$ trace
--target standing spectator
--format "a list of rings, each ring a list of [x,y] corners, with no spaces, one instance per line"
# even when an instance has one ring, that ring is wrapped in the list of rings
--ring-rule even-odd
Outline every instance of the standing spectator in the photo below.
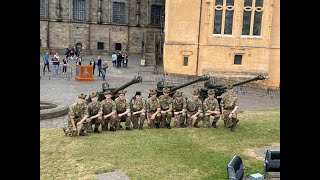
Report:
[[[113,67],[116,67],[117,56],[113,51],[112,56],[112,61]]]
[[[102,76],[102,80],[105,81],[106,71],[106,70],[108,67],[107,61],[104,61],[102,65],[102,72],[101,70]]]
[[[101,70],[102,61],[100,56],[98,56],[97,63],[99,74],[98,76],[100,76]]]
[[[44,67],[43,68],[43,72],[45,72],[45,69],[47,65],[48,72],[51,72],[49,68],[49,56],[47,52],[46,54],[43,58]]]
[[[81,66],[82,60],[82,58],[81,57],[77,57],[76,62],[77,60],[77,64]]]
[[[121,68],[122,55],[120,51],[117,56],[117,68]]]
[[[71,59],[73,59],[74,53],[75,51],[73,47],[70,49],[70,53]]]
[[[63,59],[63,70],[62,68],[63,74],[66,74],[67,70],[67,66],[68,62],[67,56],[66,55]]]
[[[69,48],[67,48],[65,54],[64,54],[66,57],[67,59],[70,55],[70,51]]]
[[[59,66],[60,60],[60,58],[57,52],[53,57],[52,60],[54,67],[54,71],[55,69],[54,74],[57,75],[58,75]]]
[[[93,76],[95,71],[95,66],[96,64],[94,58],[92,58],[90,62],[90,65],[93,65]]]
[[[123,57],[124,57],[123,64],[123,68],[127,68],[128,60],[128,56],[126,52]]]
[[[121,64],[122,62],[122,67],[125,68],[124,65],[124,55],[122,55],[121,58],[120,66],[121,68]]]

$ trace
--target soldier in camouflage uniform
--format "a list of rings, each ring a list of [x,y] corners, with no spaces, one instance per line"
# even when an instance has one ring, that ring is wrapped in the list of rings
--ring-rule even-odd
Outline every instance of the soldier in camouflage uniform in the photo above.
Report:
[[[202,102],[199,98],[199,96],[200,94],[198,90],[195,90],[193,93],[193,98],[187,100],[186,104],[187,116],[187,127],[191,127],[194,120],[194,127],[199,128],[198,123],[202,120],[203,116],[202,109]]]
[[[118,121],[117,129],[118,131],[120,127],[120,123],[123,121],[125,121],[126,130],[130,130],[131,121],[131,117],[129,101],[125,98],[125,93],[127,92],[122,90],[118,92],[118,98],[115,99],[116,108],[117,112],[117,117]]]
[[[69,109],[68,117],[67,122],[68,120],[68,126],[67,128],[63,128],[64,133],[68,136],[75,136],[80,135],[78,136],[83,136],[87,135],[86,129],[86,125],[83,125],[87,123],[86,120],[88,117],[88,110],[85,100],[86,95],[82,94],[80,94],[79,96],[78,94],[78,98],[77,102],[72,105]]]
[[[112,94],[111,90],[108,90],[104,92],[105,98],[101,103],[102,105],[102,131],[106,131],[108,128],[108,123],[110,123],[110,131],[111,131],[115,132],[116,130],[117,121],[116,114],[116,106],[115,102],[111,99]]]
[[[214,90],[210,89],[209,89],[207,93],[208,93],[208,97],[203,101],[203,109],[204,115],[203,120],[204,126],[208,128],[210,123],[210,116],[213,116],[213,120],[212,124],[213,128],[215,128],[217,127],[216,124],[220,117],[219,104],[217,99],[215,98],[214,97]]]
[[[177,91],[174,96],[175,96],[175,99],[173,99],[172,104],[173,111],[175,119],[174,123],[174,127],[178,127],[182,128],[186,127],[184,123],[186,115],[186,101],[182,96],[182,92],[178,91]]]
[[[139,126],[139,130],[141,130],[143,129],[143,125],[145,118],[146,104],[144,100],[143,100],[141,96],[141,92],[139,91],[137,91],[135,95],[136,96],[132,98],[130,104],[130,108],[132,112],[132,119],[133,129],[137,129]],[[140,119],[140,124],[139,122]]]
[[[232,85],[228,85],[227,88],[227,93],[222,99],[220,105],[221,105],[222,117],[222,118],[226,123],[227,128],[231,128],[230,129],[233,133],[235,130],[235,126],[237,122],[237,114],[236,112],[239,106],[238,100],[236,95],[234,95],[233,91],[233,87]]]
[[[88,132],[92,132],[92,126],[94,123],[94,128],[93,132],[97,133],[101,133],[100,132],[98,129],[101,123],[102,119],[102,103],[98,101],[98,96],[96,92],[94,92],[90,95],[91,101],[87,106],[88,106],[89,119],[88,117],[87,122],[88,120],[87,126],[87,130]]]
[[[159,100],[156,96],[157,96],[157,94],[156,90],[152,89],[149,93],[150,98],[146,101],[147,119],[148,123],[148,128],[150,128],[153,123],[155,128],[160,128],[159,124],[160,122],[161,115],[160,111],[161,111],[160,105],[160,101]]]
[[[165,126],[169,129],[171,129],[170,125],[172,116],[172,101],[173,99],[169,96],[170,90],[170,89],[166,87],[164,88],[163,89],[163,96],[162,94],[159,98],[161,111],[161,118],[160,127],[164,128]]]

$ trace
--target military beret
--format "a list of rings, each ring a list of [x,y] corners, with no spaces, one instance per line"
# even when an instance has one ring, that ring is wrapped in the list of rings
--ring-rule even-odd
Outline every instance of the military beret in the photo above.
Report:
[[[135,96],[137,95],[141,95],[141,91],[136,91]]]
[[[127,91],[121,90],[117,93],[120,94],[126,94]]]
[[[168,93],[170,93],[170,89],[166,87],[164,87],[163,90],[163,92]]]
[[[82,93],[78,95],[79,98],[84,99],[86,98],[86,95]]]
[[[104,95],[112,94],[111,90],[106,90],[104,93]]]
[[[158,93],[157,92],[155,89],[151,89],[149,92],[150,95],[154,95]]]
[[[192,94],[195,95],[199,95],[200,94],[198,90],[194,90]]]
[[[232,84],[228,84],[227,87],[227,89],[232,89],[233,87],[233,85]]]
[[[214,95],[215,93],[215,91],[211,89],[209,89],[207,93],[209,94],[207,95]]]
[[[96,94],[98,93],[94,92],[90,94],[90,98],[96,97],[98,95]]]
[[[175,96],[176,97],[181,97],[183,93],[180,91],[176,91]]]

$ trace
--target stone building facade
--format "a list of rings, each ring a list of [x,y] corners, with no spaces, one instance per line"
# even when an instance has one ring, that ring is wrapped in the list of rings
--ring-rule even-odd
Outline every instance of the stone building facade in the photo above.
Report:
[[[280,87],[280,0],[179,0],[166,0],[165,11],[165,15],[163,61],[165,73],[173,73],[194,75],[211,74],[247,76],[253,76],[261,73],[267,75],[266,85],[271,86]]]
[[[143,50],[143,45],[147,44],[144,40],[144,36],[149,33],[159,33],[163,24],[164,0],[40,0],[40,49],[41,53],[48,52],[52,53],[59,52],[60,54],[65,52],[66,48],[70,47],[74,47],[81,50],[82,54],[108,54],[119,51],[126,52],[130,54],[134,53],[141,54]]]

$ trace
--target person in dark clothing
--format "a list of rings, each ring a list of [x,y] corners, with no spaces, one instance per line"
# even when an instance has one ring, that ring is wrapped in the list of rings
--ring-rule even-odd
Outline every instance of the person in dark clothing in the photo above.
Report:
[[[121,68],[122,55],[120,51],[117,56],[117,68]]]
[[[97,76],[100,76],[101,71],[102,61],[100,56],[98,56],[97,63],[96,64],[98,67],[99,75]]]
[[[96,64],[94,58],[92,58],[90,62],[90,65],[93,65],[93,74],[94,76],[95,66]]]
[[[63,70],[62,68],[63,74],[65,74],[67,73],[67,68],[68,60],[66,55],[63,59]]]
[[[126,52],[123,57],[124,57],[123,62],[123,68],[127,68],[128,60],[128,56]]]

